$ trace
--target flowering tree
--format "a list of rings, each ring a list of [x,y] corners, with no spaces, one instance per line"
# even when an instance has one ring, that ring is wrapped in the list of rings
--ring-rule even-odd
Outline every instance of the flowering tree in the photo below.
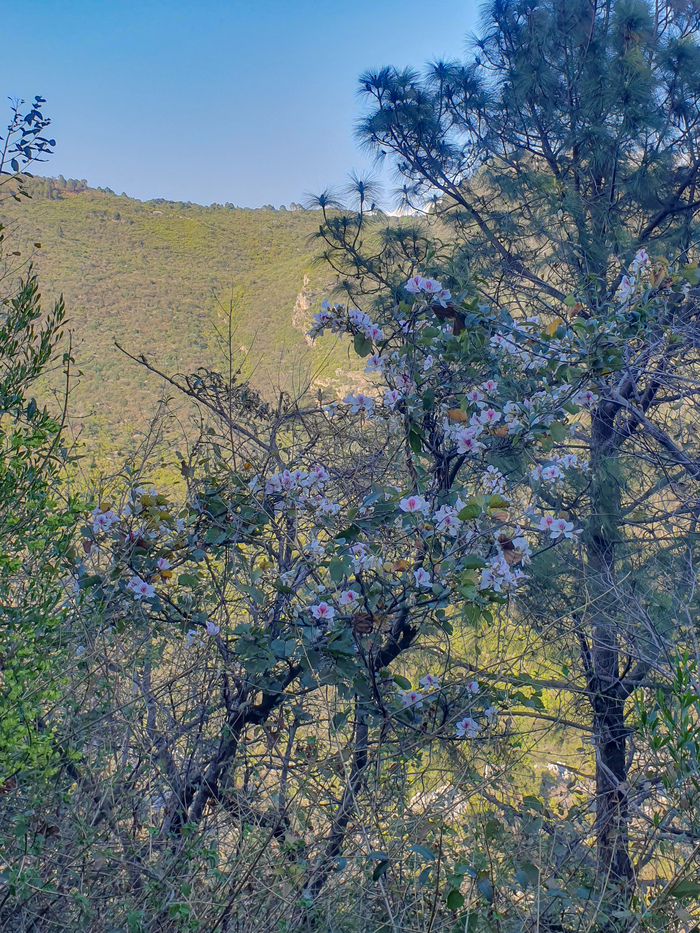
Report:
[[[622,369],[609,348],[601,375],[589,343],[630,341],[630,307],[646,307],[645,319],[693,307],[682,276],[658,289],[646,255],[636,256],[634,293],[621,297],[607,324],[577,319],[569,327],[509,318],[466,285],[457,303],[436,280],[412,275],[392,313],[375,322],[358,308],[329,303],[316,317],[312,334],[344,333],[367,364],[368,388],[339,400],[284,402],[274,410],[245,385],[227,384],[216,375],[171,379],[209,414],[209,426],[181,467],[189,492],[182,503],[141,486],[95,506],[84,532],[85,559],[75,578],[76,604],[85,634],[77,656],[75,678],[93,680],[108,657],[122,660],[88,705],[77,689],[64,745],[82,747],[81,761],[69,765],[75,785],[73,811],[121,836],[126,889],[149,903],[141,917],[209,917],[188,895],[203,870],[189,842],[193,837],[220,858],[230,827],[246,827],[247,859],[272,871],[279,858],[286,858],[298,923],[316,909],[329,878],[351,853],[374,861],[373,874],[385,893],[381,911],[392,911],[390,831],[378,800],[396,762],[420,761],[427,752],[470,763],[465,788],[479,787],[486,800],[510,807],[512,797],[493,797],[483,768],[508,764],[522,739],[513,723],[531,717],[593,732],[600,757],[598,800],[612,793],[606,742],[621,741],[609,718],[618,708],[591,678],[599,676],[601,629],[615,634],[642,665],[621,682],[628,695],[662,664],[663,638],[648,617],[620,621],[618,585],[591,592],[589,608],[581,601],[577,573],[588,587],[602,584],[586,567],[597,541],[591,523],[593,433],[604,394]],[[560,605],[549,592],[550,624],[564,650],[513,648],[519,627],[529,615],[528,592],[542,600],[541,576],[555,566]],[[585,834],[611,839],[610,823],[587,822],[583,806],[564,887],[594,878]],[[508,871],[523,873],[532,860],[511,838],[508,860],[495,871],[477,870],[477,896],[492,900]],[[251,907],[225,873],[207,884],[207,906],[228,919]],[[554,680],[550,666],[570,660],[573,647],[581,651],[582,679]],[[119,712],[129,682],[134,683],[144,719],[132,739],[133,718]],[[441,898],[441,916],[463,904],[459,874],[453,873]],[[82,746],[83,719],[102,709],[112,725],[93,732],[92,748]],[[630,819],[616,795],[615,858]],[[554,908],[605,914],[607,901],[582,904],[580,898]],[[570,707],[571,697],[589,698],[593,719]],[[166,889],[174,873],[188,880],[174,901]],[[546,686],[570,697],[549,707],[541,698]],[[336,787],[327,803],[319,802],[319,787]],[[111,788],[109,810],[102,814],[104,782]],[[114,768],[115,741],[123,750],[122,765]],[[164,699],[184,677],[189,686]]]
[[[435,270],[458,298],[431,304],[437,320],[452,319],[455,336],[484,324],[512,359],[511,368],[565,393],[570,418],[551,422],[551,462],[531,464],[531,489],[550,510],[540,521],[568,535],[580,530],[579,543],[562,564],[560,547],[537,555],[521,603],[524,623],[571,639],[542,683],[572,698],[589,698],[594,756],[598,888],[610,891],[616,913],[628,911],[636,877],[652,857],[647,843],[636,867],[629,851],[630,813],[644,821],[640,806],[654,796],[643,777],[651,748],[640,751],[633,736],[630,699],[637,689],[670,683],[676,675],[675,648],[685,643],[695,650],[694,519],[696,449],[696,247],[697,112],[690,102],[697,98],[698,14],[692,5],[515,3],[494,3],[471,63],[434,63],[424,75],[389,68],[362,76],[361,89],[369,107],[358,132],[380,159],[392,158],[403,182],[403,204],[428,210],[436,220],[430,237],[424,225],[404,223],[379,232],[361,184],[355,187],[359,210],[352,214],[327,212],[321,232],[326,256],[340,273],[345,290],[355,302],[389,308],[405,275]],[[523,477],[523,464],[508,457],[500,466],[508,482]],[[525,379],[516,391],[519,403],[535,387]],[[490,407],[504,420],[512,398]],[[681,824],[673,828],[682,840],[690,830]],[[569,469],[568,456],[587,471]],[[630,779],[645,789],[630,793]],[[438,295],[432,283],[424,293]]]
[[[32,850],[31,826],[10,851],[11,882],[23,898],[3,905],[5,924],[29,929],[36,914],[94,928],[297,930],[318,925],[345,930],[681,929],[677,900],[697,894],[692,873],[698,827],[695,547],[698,467],[695,217],[696,135],[692,62],[698,54],[693,9],[611,3],[604,6],[497,3],[477,60],[467,66],[435,66],[426,78],[390,70],[362,79],[373,106],[363,127],[367,141],[397,158],[409,199],[435,194],[427,220],[384,223],[373,209],[371,185],[358,181],[356,210],[344,211],[324,196],[320,236],[346,296],[317,313],[311,337],[346,339],[365,365],[365,385],[345,396],[264,402],[249,386],[210,372],[168,380],[199,405],[205,429],[179,465],[188,490],[180,497],[135,481],[102,494],[86,521],[70,605],[80,642],[54,725],[65,759],[57,781],[70,809],[34,802],[45,842]],[[574,734],[587,740],[560,768],[568,786],[525,788],[522,759],[542,745],[549,756]],[[27,801],[15,795],[7,806],[24,813]]]

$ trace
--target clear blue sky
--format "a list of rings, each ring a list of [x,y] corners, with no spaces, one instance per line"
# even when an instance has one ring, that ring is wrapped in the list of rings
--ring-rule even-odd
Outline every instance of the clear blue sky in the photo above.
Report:
[[[479,0],[196,0],[26,0],[2,6],[3,42],[0,89],[4,97],[44,95],[58,146],[54,157],[39,173],[84,178],[93,186],[106,186],[142,199],[160,197],[204,203],[231,201],[244,207],[300,201],[304,193],[343,181],[349,170],[370,164],[353,142],[353,124],[360,111],[356,93],[357,75],[366,68],[387,64],[420,66],[431,57],[458,57],[464,53],[466,35],[477,27]]]

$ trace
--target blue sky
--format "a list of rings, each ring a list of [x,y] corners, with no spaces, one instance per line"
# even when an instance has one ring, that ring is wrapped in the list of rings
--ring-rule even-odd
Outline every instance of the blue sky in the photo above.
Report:
[[[0,74],[2,95],[28,97],[44,95],[58,146],[54,158],[36,173],[87,179],[91,185],[108,187],[144,199],[159,197],[203,203],[231,201],[243,207],[300,201],[304,193],[343,181],[349,170],[370,165],[353,141],[353,125],[360,111],[356,93],[357,75],[366,68],[387,64],[420,66],[429,58],[462,56],[467,34],[478,27],[478,0],[162,0],[26,0],[3,7],[2,22],[4,37]]]

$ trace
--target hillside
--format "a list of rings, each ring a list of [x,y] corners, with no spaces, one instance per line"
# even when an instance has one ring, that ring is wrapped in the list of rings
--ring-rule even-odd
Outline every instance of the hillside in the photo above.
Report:
[[[34,258],[45,300],[63,292],[73,335],[74,355],[82,375],[75,386],[70,407],[72,427],[105,450],[131,446],[153,414],[162,386],[114,348],[115,340],[135,354],[144,353],[167,372],[190,372],[201,366],[224,367],[221,336],[228,330],[228,308],[233,307],[234,345],[246,371],[265,394],[272,394],[280,386],[292,390],[311,375],[343,364],[339,353],[333,361],[327,359],[329,344],[311,348],[303,337],[314,308],[326,293],[331,277],[321,268],[312,268],[314,245],[310,238],[319,224],[313,212],[239,209],[231,205],[204,207],[183,202],[141,201],[90,188],[83,182],[36,178],[30,185],[31,201],[0,203],[0,216],[12,249],[32,250],[32,243],[40,243]]]

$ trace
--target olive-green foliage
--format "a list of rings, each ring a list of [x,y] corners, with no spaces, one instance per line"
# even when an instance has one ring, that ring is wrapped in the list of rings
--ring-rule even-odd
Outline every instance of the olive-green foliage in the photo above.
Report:
[[[70,412],[72,426],[82,428],[84,438],[98,440],[106,451],[127,447],[134,431],[143,428],[154,414],[159,385],[114,348],[114,340],[135,353],[144,353],[167,373],[192,371],[201,366],[217,369],[224,365],[217,330],[226,333],[229,304],[233,306],[234,348],[262,391],[271,395],[279,388],[294,389],[323,363],[328,348],[312,349],[303,338],[313,311],[297,308],[296,327],[293,322],[296,300],[307,284],[304,298],[312,302],[330,280],[327,270],[309,273],[315,248],[309,239],[319,224],[317,212],[234,209],[232,205],[204,207],[182,202],[158,201],[144,202],[87,187],[84,181],[38,178],[25,183],[31,199],[1,204],[2,219],[11,226],[17,248],[35,250],[34,264],[47,288],[63,292],[69,310],[76,362],[82,374],[72,393]]]
[[[45,768],[53,753],[50,709],[57,695],[56,681],[61,655],[61,596],[74,512],[59,490],[59,476],[68,452],[62,446],[61,425],[30,396],[36,381],[51,360],[61,333],[65,311],[61,301],[42,319],[37,280],[32,272],[20,282],[15,295],[5,300],[0,310],[0,591],[0,654],[3,660],[0,681],[0,771],[6,781],[18,768]]]

